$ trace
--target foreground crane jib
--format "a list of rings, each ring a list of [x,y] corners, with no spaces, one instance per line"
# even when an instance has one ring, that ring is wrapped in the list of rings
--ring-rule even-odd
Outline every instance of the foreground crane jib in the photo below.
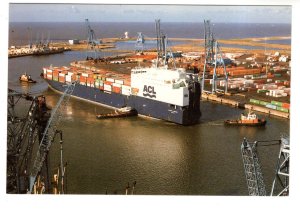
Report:
[[[60,120],[63,114],[63,111],[66,107],[70,97],[73,92],[74,88],[77,83],[78,82],[68,83],[64,92],[60,98],[54,109],[52,111],[46,127],[41,141],[37,152],[36,159],[35,159],[32,171],[30,175],[30,184],[29,193],[32,193],[33,187],[35,183],[36,179],[36,178],[42,167],[45,159],[54,139],[55,133],[56,135],[56,130]]]

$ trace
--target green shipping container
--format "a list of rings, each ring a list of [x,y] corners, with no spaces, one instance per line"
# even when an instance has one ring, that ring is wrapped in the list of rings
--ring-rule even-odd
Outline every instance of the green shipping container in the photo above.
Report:
[[[258,102],[260,103],[260,105],[266,106],[266,105],[270,103],[267,103],[269,102],[263,101]]]
[[[250,99],[250,103],[259,104],[259,100],[254,99]]]
[[[281,107],[282,107],[282,102],[275,101],[271,101],[271,104]]]
[[[289,110],[285,108],[281,107],[277,107],[277,110],[280,111],[284,112],[289,113]]]
[[[283,75],[279,74],[274,74],[275,77],[281,77]]]

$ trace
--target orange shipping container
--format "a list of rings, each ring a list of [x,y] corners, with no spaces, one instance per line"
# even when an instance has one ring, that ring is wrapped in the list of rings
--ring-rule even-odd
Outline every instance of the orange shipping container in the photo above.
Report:
[[[282,103],[282,107],[288,109],[290,109],[290,104],[288,103]]]
[[[108,85],[112,85],[112,82],[106,81],[104,81],[104,84]]]
[[[88,83],[94,83],[94,78],[92,77],[88,77],[87,80]]]
[[[131,84],[131,80],[129,79],[130,80],[126,80],[128,79],[124,80],[124,85],[130,86]]]
[[[65,76],[59,76],[59,82],[60,82],[64,83],[65,81]]]
[[[121,88],[119,87],[113,86],[112,89],[113,87],[113,92],[118,93],[122,92],[121,91]]]
[[[79,78],[80,82],[84,82],[85,84],[86,80],[86,77],[80,76],[80,80]]]

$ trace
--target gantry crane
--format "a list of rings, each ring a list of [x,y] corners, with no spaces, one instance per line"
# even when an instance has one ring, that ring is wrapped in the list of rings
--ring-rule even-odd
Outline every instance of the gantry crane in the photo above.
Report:
[[[91,27],[88,19],[85,19],[85,21],[87,29],[87,51],[86,56],[87,60],[90,59],[97,59],[98,57],[98,51],[99,51],[98,47],[100,43],[100,41],[96,39],[95,33],[93,29]],[[88,55],[89,52],[93,52],[94,54],[94,56],[92,57]]]
[[[142,32],[139,32],[137,33],[138,35],[135,46],[135,52],[138,53],[143,53],[144,50],[145,36]]]
[[[228,74],[226,70],[226,66],[223,57],[220,46],[218,42],[214,37],[214,35],[211,29],[210,22],[210,20],[204,20],[204,49],[205,54],[204,67],[202,77],[202,92],[206,91],[205,90],[204,87],[206,75],[206,70],[209,68],[213,67],[212,88],[211,92],[207,90],[207,92],[211,93],[215,93],[218,91],[223,91],[227,94],[228,86]],[[225,89],[223,90],[221,89],[217,89],[217,81],[220,80],[225,80]],[[225,75],[221,77],[218,77],[217,70],[217,68],[221,68],[224,72],[221,74]]]
[[[163,67],[167,66],[169,58],[173,59],[173,67],[176,68],[176,67],[172,51],[170,49],[168,53],[167,51],[167,47],[168,43],[167,35],[162,32],[160,26],[160,19],[156,19],[158,20],[155,20],[156,26],[155,24],[156,29],[157,43],[157,55],[156,66],[157,68],[160,64]]]
[[[267,194],[262,172],[257,151],[257,147],[259,143],[270,142],[274,142],[280,146],[280,150],[278,158],[277,163],[274,180],[272,186],[270,195],[285,196],[289,194],[289,160],[290,156],[289,154],[290,150],[289,145],[289,139],[286,135],[282,135],[280,140],[261,141],[249,142],[244,138],[241,146],[241,150],[244,167],[247,183],[249,195],[256,196],[266,196]]]

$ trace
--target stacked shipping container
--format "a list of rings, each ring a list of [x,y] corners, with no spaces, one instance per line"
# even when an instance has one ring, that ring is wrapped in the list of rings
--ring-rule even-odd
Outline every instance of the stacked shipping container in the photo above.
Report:
[[[86,67],[82,68],[82,65],[75,65],[77,66],[65,67],[47,67],[43,69],[44,78],[47,79],[57,81],[62,83],[66,83],[75,81],[79,81],[79,84],[82,85],[91,87],[99,89],[105,91],[112,92],[120,94],[129,95],[131,94],[131,79],[130,75],[126,74],[117,74],[110,71],[106,71],[92,67],[88,67],[89,69],[88,71]]]
[[[254,99],[250,99],[250,103],[263,106],[267,107],[267,108],[276,110],[288,113],[290,112],[290,104],[288,103],[286,103],[275,101],[268,102]]]

